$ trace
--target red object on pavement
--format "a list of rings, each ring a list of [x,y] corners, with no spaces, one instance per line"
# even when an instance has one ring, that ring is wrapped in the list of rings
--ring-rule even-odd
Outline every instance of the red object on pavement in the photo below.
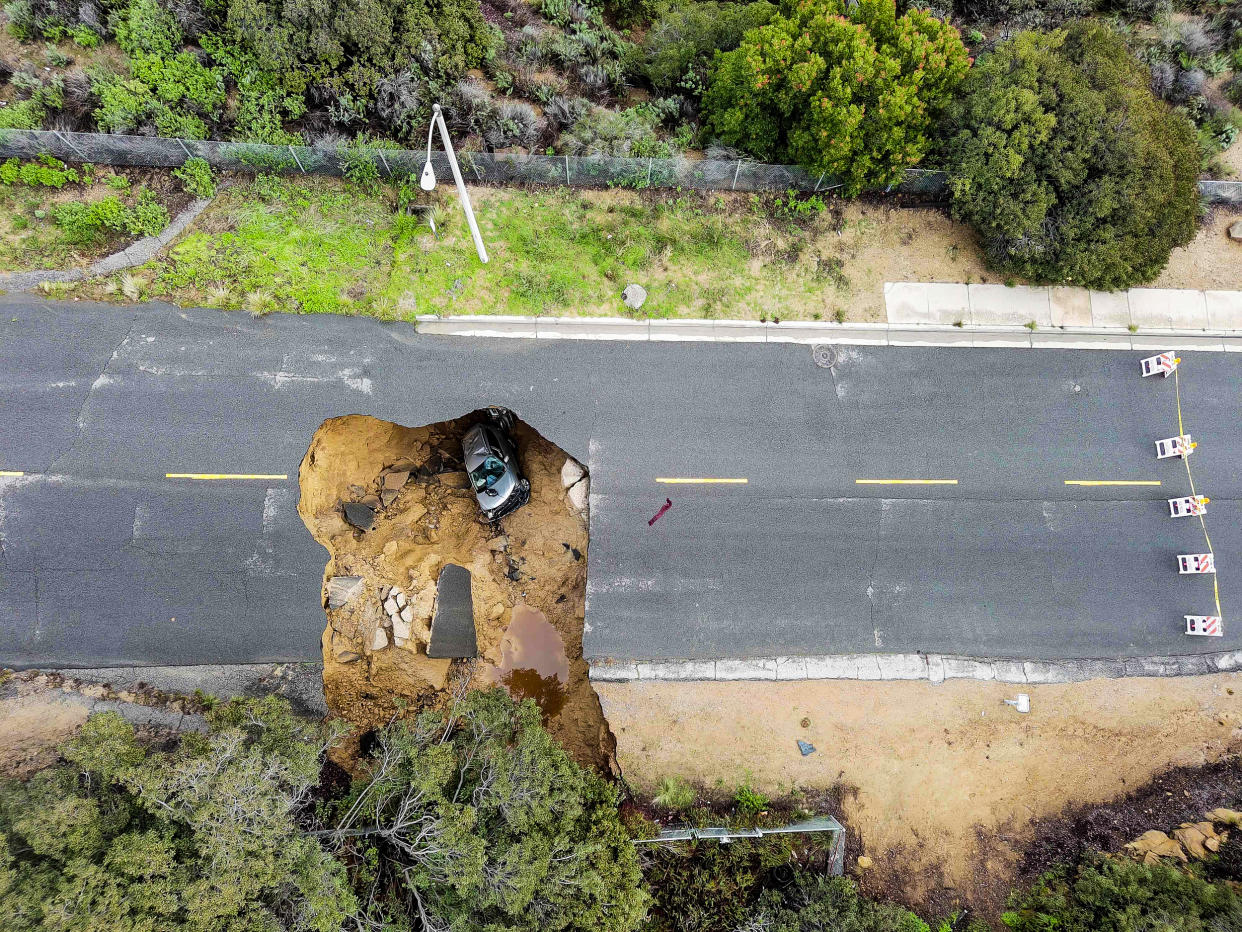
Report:
[[[671,499],[666,499],[665,503],[653,517],[648,522],[649,526],[653,526],[656,521],[672,507]]]

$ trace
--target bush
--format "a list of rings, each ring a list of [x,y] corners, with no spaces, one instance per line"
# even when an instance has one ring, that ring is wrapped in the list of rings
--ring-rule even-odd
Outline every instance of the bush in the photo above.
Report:
[[[0,108],[0,129],[36,130],[40,128],[46,115],[46,111],[39,101],[32,99],[12,103],[6,107]]]
[[[210,198],[216,193],[216,183],[210,166],[205,159],[198,157],[193,157],[186,160],[181,167],[173,170],[172,174],[181,181],[183,190],[197,198]]]
[[[283,929],[301,932],[335,932],[355,906],[340,866],[297,823],[317,782],[324,739],[317,727],[294,720],[285,702],[272,698],[230,703],[208,713],[210,733],[184,735],[173,753],[148,753],[135,741],[133,728],[113,713],[92,716],[76,738],[60,749],[69,763],[35,776],[27,784],[0,785],[0,927],[10,932],[56,929],[106,930],[153,929],[204,932],[217,929]]]
[[[672,810],[682,810],[690,807],[695,802],[696,794],[692,786],[685,780],[678,776],[671,776],[663,779],[660,784],[659,793],[651,799],[654,805]]]
[[[645,158],[671,158],[680,154],[674,143],[660,140],[656,131],[660,121],[658,115],[648,106],[641,105],[619,111],[609,110],[597,107],[590,110],[573,124],[572,128],[562,135],[560,144],[570,155]]]
[[[898,18],[894,0],[800,0],[766,26],[749,32],[737,50],[717,56],[703,102],[707,123],[724,144],[741,148],[763,161],[793,161],[815,174],[826,173],[842,183],[847,194],[900,181],[906,168],[918,163],[930,148],[929,129],[969,69],[969,58],[957,30],[915,7]]]
[[[74,201],[58,205],[53,212],[54,218],[63,231],[66,242],[77,245],[92,245],[100,241],[105,231],[120,232],[140,236],[150,236],[160,233],[169,223],[168,211],[155,201],[154,195],[149,189],[141,188],[133,206],[128,206],[116,195],[109,195],[103,199],[91,202]]]
[[[60,189],[69,183],[78,183],[81,179],[77,170],[70,168],[63,162],[47,154],[41,154],[33,161],[22,163],[16,158],[10,158],[0,166],[0,182],[7,185],[16,184],[49,187]]]
[[[682,0],[662,14],[652,26],[644,41],[644,70],[653,87],[664,93],[703,85],[710,60],[715,51],[727,52],[737,48],[746,32],[768,24],[776,14],[778,7],[767,1],[733,3],[710,0]]]
[[[1122,288],[1150,279],[1165,266],[1171,249],[1190,241],[1197,227],[1199,153],[1192,126],[1151,95],[1145,70],[1129,56],[1123,41],[1102,25],[1085,23],[1051,34],[1024,33],[1001,46],[970,74],[962,99],[951,109],[947,145],[953,213],[978,229],[988,261],[999,270],[1039,281],[1062,281],[1095,288]]]
[[[1011,895],[1009,910],[1001,918],[1013,932],[1097,932],[1101,930],[1175,929],[1179,932],[1214,932],[1219,929],[1242,929],[1242,901],[1226,883],[1212,883],[1163,862],[1149,865],[1099,854],[1088,857],[1077,866],[1062,866],[1043,876],[1028,892]]]
[[[834,877],[803,876],[786,891],[768,890],[761,895],[753,911],[754,927],[771,932],[811,932],[815,930],[832,930],[836,932],[929,932],[929,926],[912,913],[897,905],[872,901],[861,896],[854,882],[848,878]]]
[[[449,711],[425,711],[415,721],[397,723],[377,733],[370,780],[359,780],[338,808],[342,814],[335,837],[356,881],[370,892],[356,928],[377,928],[399,916],[420,915],[422,929],[571,930],[614,932],[636,929],[645,914],[647,895],[641,890],[637,856],[617,813],[617,792],[610,784],[574,763],[541,725],[539,709],[530,699],[517,706],[502,690],[472,691]]]

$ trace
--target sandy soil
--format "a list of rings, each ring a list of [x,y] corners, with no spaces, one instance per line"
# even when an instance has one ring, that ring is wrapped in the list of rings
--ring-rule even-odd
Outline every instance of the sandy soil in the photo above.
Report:
[[[541,613],[560,635],[569,667],[559,713],[549,716],[548,727],[580,762],[606,769],[612,757],[612,741],[580,655],[585,599],[587,521],[570,506],[559,476],[567,455],[520,422],[515,432],[521,463],[532,488],[531,502],[492,527],[485,521],[461,471],[459,439],[469,419],[410,429],[361,415],[331,419],[317,431],[300,471],[302,495],[298,509],[310,531],[331,553],[324,577],[354,575],[365,578],[365,592],[342,609],[330,611],[323,640],[325,696],[330,710],[364,732],[444,699],[452,685],[465,678],[481,687],[498,680],[494,667],[502,662],[502,643],[515,607],[524,605]],[[451,661],[426,657],[438,574],[447,562],[469,568],[480,662]],[[400,586],[414,607],[411,637],[398,645],[379,603],[382,586]],[[366,501],[379,507],[374,528],[365,534],[345,524],[341,501]],[[381,472],[415,470],[386,508],[377,497]],[[384,646],[375,648],[375,629],[387,628]]]
[[[1104,680],[1076,684],[1024,687],[1031,697],[1032,713],[1023,717],[1002,702],[1019,692],[1015,686],[954,680],[944,684],[826,681],[802,683],[595,684],[617,742],[618,761],[628,782],[646,792],[667,775],[680,775],[706,787],[730,790],[747,779],[768,794],[835,789],[844,795],[844,820],[858,837],[858,850],[875,860],[862,879],[872,889],[942,913],[957,904],[998,908],[1015,872],[1021,848],[1038,824],[1070,806],[1113,800],[1169,768],[1217,760],[1242,748],[1242,674],[1192,678]],[[803,758],[795,740],[809,740],[818,750]]]
[[[0,776],[22,779],[56,762],[58,758],[57,746],[71,737],[87,719],[86,705],[69,702],[50,690],[22,690],[20,694],[0,700]]]
[[[1196,237],[1188,246],[1174,250],[1165,271],[1148,286],[1158,288],[1190,288],[1208,290],[1242,290],[1242,243],[1231,240],[1227,232],[1229,225],[1242,219],[1242,206],[1233,207],[1217,206],[1202,224]],[[1242,161],[1242,147],[1233,146]]]

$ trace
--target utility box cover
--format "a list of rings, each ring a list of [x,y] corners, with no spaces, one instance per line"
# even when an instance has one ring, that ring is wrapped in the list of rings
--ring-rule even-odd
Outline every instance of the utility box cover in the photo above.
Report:
[[[436,604],[427,653],[430,658],[473,658],[477,656],[477,645],[471,589],[471,572],[463,566],[448,563],[440,573],[437,584]]]

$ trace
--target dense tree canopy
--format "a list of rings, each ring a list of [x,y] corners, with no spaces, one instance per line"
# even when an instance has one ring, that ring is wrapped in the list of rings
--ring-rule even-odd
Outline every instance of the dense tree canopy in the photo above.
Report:
[[[343,868],[317,841],[300,830],[295,819],[318,781],[323,741],[317,726],[294,719],[283,701],[269,699],[231,703],[211,713],[209,735],[187,735],[174,753],[149,753],[136,743],[133,728],[114,714],[95,715],[61,751],[68,763],[37,775],[27,783],[0,784],[0,927],[7,932],[27,930],[233,932],[267,932],[280,929],[336,932],[355,906]]]
[[[728,145],[738,146],[763,161],[793,161],[816,173],[825,172],[842,182],[847,193],[900,182],[904,169],[921,161],[931,145],[928,132],[969,69],[969,57],[956,29],[917,7],[898,17],[895,0],[786,0],[779,15],[764,27],[750,31],[736,50],[718,56],[703,100],[707,125]]]
[[[1197,176],[1200,159],[1194,131],[1186,119],[1152,97],[1145,68],[1132,59],[1123,41],[1102,24],[1082,23],[1057,33],[1022,33],[977,64],[948,116],[947,145],[954,213],[977,227],[989,261],[1000,269],[1042,281],[1061,281],[1101,288],[1123,288],[1153,278],[1165,266],[1171,249],[1193,238],[1198,213]]]
[[[551,932],[566,930],[620,932],[637,928],[647,907],[636,855],[618,816],[616,788],[575,764],[542,726],[538,708],[529,700],[517,706],[502,689],[472,692],[447,712],[425,712],[413,722],[399,722],[378,733],[370,773],[341,804],[335,839],[348,862],[369,920],[393,923],[392,929]]]

